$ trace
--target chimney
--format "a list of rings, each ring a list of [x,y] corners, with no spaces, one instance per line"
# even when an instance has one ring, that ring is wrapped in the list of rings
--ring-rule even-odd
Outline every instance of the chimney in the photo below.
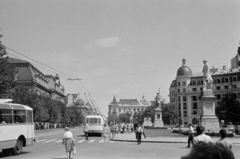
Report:
[[[226,70],[226,66],[223,66],[223,70]]]

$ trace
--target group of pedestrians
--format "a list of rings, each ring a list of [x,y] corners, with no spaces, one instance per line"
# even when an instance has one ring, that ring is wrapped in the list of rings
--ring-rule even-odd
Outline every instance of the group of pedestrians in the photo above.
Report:
[[[219,131],[220,139],[214,143],[213,142],[210,136],[207,135],[203,132],[205,132],[205,128],[202,126],[197,126],[196,129],[197,136],[195,138],[194,135],[194,130],[191,124],[189,126],[189,131],[188,144],[187,148],[189,148],[192,142],[193,147],[191,151],[188,155],[180,157],[182,158],[180,159],[233,159],[235,158],[233,153],[232,150],[232,146],[231,142],[227,139],[226,140],[226,135],[227,133],[225,129],[222,129]]]

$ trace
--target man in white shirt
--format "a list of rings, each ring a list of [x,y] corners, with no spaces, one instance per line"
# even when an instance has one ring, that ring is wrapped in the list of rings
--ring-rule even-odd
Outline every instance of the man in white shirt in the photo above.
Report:
[[[185,148],[189,148],[191,143],[192,143],[193,146],[194,131],[194,130],[191,124],[189,124],[189,133],[188,142],[188,146]]]
[[[210,136],[204,134],[205,128],[202,126],[198,126],[196,129],[198,136],[194,138],[193,143],[194,145],[198,143],[199,142],[210,143],[211,142],[212,144],[212,140]]]

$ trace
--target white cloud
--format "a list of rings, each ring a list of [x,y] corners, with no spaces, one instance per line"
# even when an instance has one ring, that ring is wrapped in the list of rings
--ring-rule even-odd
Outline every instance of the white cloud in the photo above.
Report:
[[[95,45],[101,47],[115,47],[118,43],[120,40],[120,38],[118,37],[108,37],[110,38],[100,39],[96,41],[95,40]]]

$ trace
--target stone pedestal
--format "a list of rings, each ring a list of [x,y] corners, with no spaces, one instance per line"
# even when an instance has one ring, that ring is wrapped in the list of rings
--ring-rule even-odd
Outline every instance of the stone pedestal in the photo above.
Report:
[[[157,107],[155,110],[155,114],[154,127],[164,127],[164,125],[162,119],[162,111],[160,107]]]
[[[218,119],[215,114],[215,110],[216,98],[213,93],[212,89],[208,89],[203,91],[200,98],[199,99],[200,103],[201,117],[201,122],[200,124],[205,127],[205,131],[207,132],[210,131],[219,132],[220,128]]]
[[[151,122],[151,118],[147,117],[143,119],[145,120],[144,121],[143,126],[148,126],[149,127],[153,126],[153,123]]]

